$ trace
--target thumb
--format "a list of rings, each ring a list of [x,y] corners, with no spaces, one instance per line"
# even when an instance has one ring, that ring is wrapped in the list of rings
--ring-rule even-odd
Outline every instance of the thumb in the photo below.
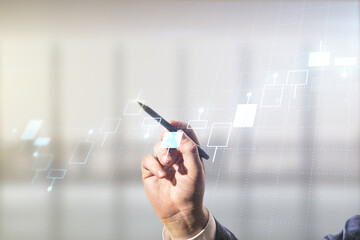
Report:
[[[191,169],[192,170],[200,170],[198,169],[203,167],[202,166],[201,160],[199,156],[197,144],[183,131],[182,130],[178,130],[179,133],[182,133],[182,137],[178,149],[181,153],[183,157],[185,166]]]

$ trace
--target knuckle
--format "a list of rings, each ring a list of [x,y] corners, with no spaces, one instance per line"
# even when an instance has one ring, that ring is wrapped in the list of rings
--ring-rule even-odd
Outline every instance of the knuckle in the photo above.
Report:
[[[151,167],[151,171],[154,173],[156,173],[158,169],[159,168],[155,165]]]
[[[197,152],[197,145],[193,142],[192,141],[189,147],[189,151],[193,152]]]
[[[188,152],[196,152],[197,150],[197,145],[192,141],[187,141],[187,142],[184,146],[184,150]]]
[[[185,122],[180,121],[179,123],[180,127],[185,128],[187,127],[185,126],[189,125]]]

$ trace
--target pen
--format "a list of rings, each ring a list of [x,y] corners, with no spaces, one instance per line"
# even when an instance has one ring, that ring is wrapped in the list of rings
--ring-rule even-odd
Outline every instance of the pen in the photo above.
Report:
[[[178,130],[177,128],[173,126],[157,113],[152,109],[148,106],[138,101],[137,102],[141,108],[152,117],[155,119],[160,119],[159,123],[163,126],[169,131],[171,132],[175,132]],[[209,158],[208,154],[198,145],[197,146],[199,154],[200,157],[205,159],[208,160]]]

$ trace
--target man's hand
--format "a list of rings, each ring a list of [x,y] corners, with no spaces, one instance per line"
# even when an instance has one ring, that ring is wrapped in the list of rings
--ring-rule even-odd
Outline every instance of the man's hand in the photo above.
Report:
[[[149,154],[143,158],[142,165],[142,178],[147,196],[156,213],[166,228],[172,239],[184,239],[192,237],[201,231],[205,226],[209,216],[207,210],[203,205],[203,200],[205,185],[204,166],[202,161],[199,156],[197,147],[198,141],[194,132],[192,129],[187,129],[186,123],[172,121],[171,124],[179,129],[183,132],[182,138],[178,149],[171,149],[167,155],[168,149],[160,147],[161,142],[158,142],[154,147],[155,156]],[[163,135],[166,131],[161,134],[161,141]]]

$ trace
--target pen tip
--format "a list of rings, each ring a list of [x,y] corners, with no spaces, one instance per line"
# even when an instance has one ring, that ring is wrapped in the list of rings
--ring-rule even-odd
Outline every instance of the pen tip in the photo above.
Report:
[[[139,101],[137,101],[138,105],[139,104],[142,108],[144,104]]]

